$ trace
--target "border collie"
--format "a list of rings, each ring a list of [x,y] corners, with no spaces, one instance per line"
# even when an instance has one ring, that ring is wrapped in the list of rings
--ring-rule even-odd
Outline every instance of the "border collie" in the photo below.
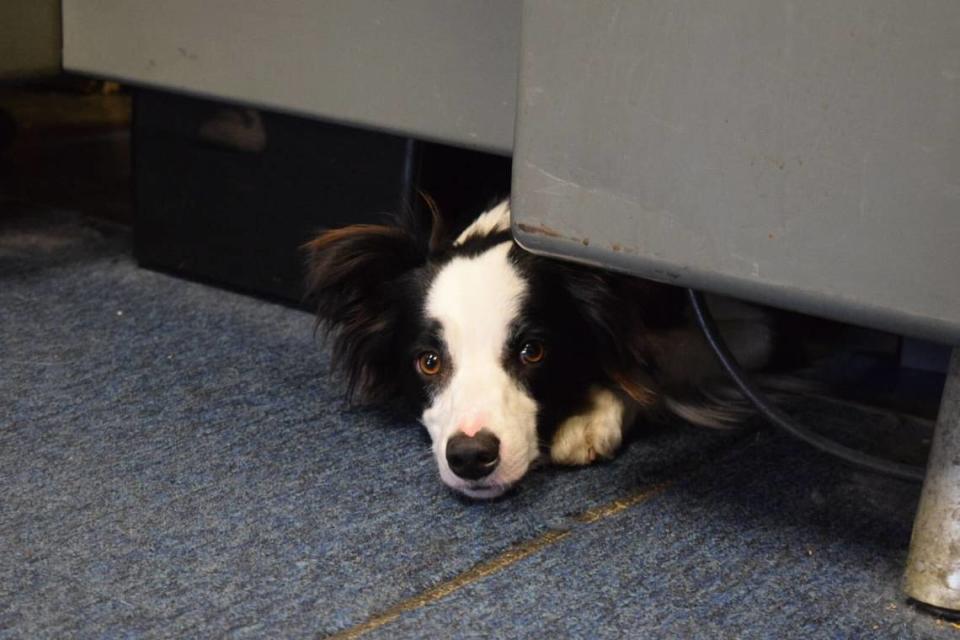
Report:
[[[431,229],[422,233],[415,220],[391,225],[356,225],[324,232],[309,243],[308,289],[317,303],[318,319],[333,336],[333,358],[345,370],[350,396],[373,402],[399,401],[418,416],[429,433],[442,482],[472,498],[494,498],[517,484],[540,458],[562,465],[582,465],[613,456],[636,418],[666,410],[698,425],[725,426],[740,420],[744,413],[733,403],[718,401],[710,386],[721,377],[711,352],[692,324],[682,291],[670,286],[530,254],[514,243],[510,234],[510,204],[506,200],[482,214],[454,239],[444,241],[441,221],[435,209]],[[729,301],[713,300],[711,306],[732,351],[745,367],[761,367],[771,354],[771,330],[764,311]]]

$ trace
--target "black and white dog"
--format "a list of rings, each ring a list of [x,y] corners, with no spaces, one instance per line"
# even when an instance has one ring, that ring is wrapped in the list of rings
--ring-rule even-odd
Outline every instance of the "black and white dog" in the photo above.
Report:
[[[456,238],[445,242],[437,214],[431,232],[419,233],[415,224],[357,225],[325,232],[309,243],[309,290],[317,301],[319,318],[334,335],[334,358],[347,373],[350,393],[368,401],[400,401],[417,414],[431,436],[441,479],[452,488],[474,498],[494,498],[516,484],[541,456],[562,465],[582,465],[613,455],[640,414],[650,416],[665,409],[697,424],[717,426],[736,421],[743,413],[720,402],[710,402],[710,383],[721,374],[708,348],[691,324],[682,291],[669,286],[532,255],[511,241],[509,202],[503,202],[481,215]],[[746,367],[762,366],[771,354],[771,332],[765,312],[739,303],[713,301],[713,311],[732,351]]]

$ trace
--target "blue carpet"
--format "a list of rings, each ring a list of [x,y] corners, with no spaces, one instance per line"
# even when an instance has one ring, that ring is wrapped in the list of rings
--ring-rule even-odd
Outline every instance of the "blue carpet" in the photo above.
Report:
[[[577,471],[539,470],[517,493],[495,503],[470,503],[452,495],[437,479],[427,440],[418,427],[374,410],[346,406],[324,349],[313,340],[313,319],[303,312],[137,268],[129,256],[129,237],[119,229],[91,225],[66,213],[8,215],[0,231],[0,637],[314,637],[327,635],[397,637],[543,637],[550,632],[579,637],[815,637],[954,637],[955,628],[914,612],[896,593],[918,487],[859,476],[772,436],[722,434],[679,426],[644,433],[616,462]]]
[[[677,484],[633,508],[581,529],[540,553],[524,559],[489,579],[471,584],[450,597],[411,612],[370,634],[371,638],[415,637],[421,628],[445,628],[455,637],[492,637],[496,636],[609,638],[632,637],[693,638],[902,638],[959,637],[957,628],[919,613],[906,604],[898,590],[917,492],[904,485],[838,469],[832,461],[814,460],[766,433],[754,443],[693,478]],[[519,627],[523,634],[506,633],[506,627]]]

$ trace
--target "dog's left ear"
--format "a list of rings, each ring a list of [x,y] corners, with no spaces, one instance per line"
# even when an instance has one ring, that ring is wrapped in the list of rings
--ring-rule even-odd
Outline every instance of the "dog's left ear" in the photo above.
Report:
[[[334,338],[333,353],[335,361],[348,375],[348,394],[367,400],[383,400],[400,391],[395,370],[397,354],[405,352],[402,334],[404,296],[409,293],[402,278],[427,260],[423,243],[403,227],[364,224],[326,231],[304,246],[308,256],[306,285],[307,297],[316,303],[318,320]]]

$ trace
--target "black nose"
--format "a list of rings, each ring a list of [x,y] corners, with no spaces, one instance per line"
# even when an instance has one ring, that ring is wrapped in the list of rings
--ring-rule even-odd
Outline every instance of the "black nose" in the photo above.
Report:
[[[446,448],[446,458],[451,471],[462,479],[475,480],[488,475],[494,471],[499,460],[499,451],[500,441],[495,435],[486,429],[482,429],[472,437],[460,432],[449,439]]]

